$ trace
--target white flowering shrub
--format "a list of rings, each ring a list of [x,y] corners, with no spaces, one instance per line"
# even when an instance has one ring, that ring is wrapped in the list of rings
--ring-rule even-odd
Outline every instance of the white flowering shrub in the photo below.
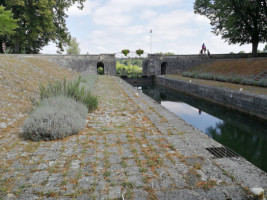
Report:
[[[87,106],[68,97],[58,96],[57,97],[53,97],[43,100],[40,104],[31,114],[25,121],[23,127],[23,134],[26,139],[29,139],[34,141],[47,140],[61,139],[67,136],[73,135],[78,133],[86,124],[86,119],[88,112]]]

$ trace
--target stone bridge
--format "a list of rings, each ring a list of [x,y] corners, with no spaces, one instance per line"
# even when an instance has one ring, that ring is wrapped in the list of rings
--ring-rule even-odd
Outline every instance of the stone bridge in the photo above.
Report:
[[[101,66],[104,70],[104,74],[107,75],[116,75],[116,63],[115,54],[110,54],[90,55],[46,55],[38,54],[34,55],[28,54],[30,55],[19,55],[17,56],[30,57],[39,57],[42,59],[46,59],[52,62],[56,63],[61,66],[80,72],[86,71],[90,71],[94,73],[97,73],[97,69]]]
[[[180,74],[185,71],[195,66],[200,65],[206,63],[211,63],[217,60],[226,59],[232,59],[249,58],[250,54],[213,54],[209,56],[205,54],[193,55],[165,55],[149,54],[147,59],[142,58],[143,62],[143,76],[149,76],[169,74]],[[47,59],[50,61],[79,72],[88,71],[95,73],[97,73],[97,69],[100,67],[104,68],[104,74],[113,76],[116,75],[116,59],[115,54],[86,55],[46,55],[38,54],[34,55],[17,55],[23,57],[38,57]],[[267,53],[262,53],[257,56],[263,57],[267,57]]]
[[[211,63],[216,61],[217,60],[227,59],[231,59],[250,58],[251,54],[213,54],[209,55],[203,54],[196,55],[198,54],[192,55],[165,55],[149,54],[147,59],[143,61],[143,76],[161,75],[170,74],[180,74],[185,71],[186,71],[191,68],[205,63]],[[267,57],[267,53],[260,53],[262,54],[258,54],[258,57]]]

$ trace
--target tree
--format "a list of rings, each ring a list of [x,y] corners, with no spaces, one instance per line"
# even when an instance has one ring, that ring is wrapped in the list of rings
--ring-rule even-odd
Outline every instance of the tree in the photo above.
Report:
[[[13,13],[9,10],[5,10],[5,7],[1,6],[0,7],[0,38],[2,36],[8,37],[14,34],[16,32],[14,31],[17,27],[18,29],[17,20],[13,18]]]
[[[120,52],[123,53],[126,57],[128,55],[130,51],[127,49],[125,49]]]
[[[136,53],[139,57],[140,56],[145,52],[143,50],[139,49],[137,51],[136,49]]]
[[[230,44],[238,44],[242,45],[252,43],[252,53],[255,57],[257,54],[257,50],[259,42],[267,42],[267,4],[266,0],[195,0],[194,8],[195,13],[206,16],[211,21],[210,23],[213,27],[211,31],[217,35],[222,35],[222,38],[226,40]]]
[[[9,38],[5,37],[1,37],[0,41],[7,41],[8,46],[12,47],[12,53],[37,53],[46,45],[51,41],[56,43],[57,47],[62,51],[65,50],[62,48],[69,43],[70,39],[70,35],[66,26],[66,19],[67,15],[66,12],[68,8],[77,2],[80,8],[83,8],[83,3],[87,0],[37,0],[39,1],[31,0],[0,0],[0,4],[13,11],[14,15],[14,18],[19,19],[18,22],[19,27],[14,35]]]
[[[79,44],[76,40],[76,38],[72,38],[69,43],[69,46],[67,50],[67,54],[76,55],[80,54],[80,51]]]
[[[264,53],[267,53],[267,44],[266,44],[263,50]]]

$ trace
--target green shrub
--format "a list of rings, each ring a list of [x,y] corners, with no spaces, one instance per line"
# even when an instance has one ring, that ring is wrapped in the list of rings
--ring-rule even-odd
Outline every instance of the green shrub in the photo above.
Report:
[[[61,139],[67,136],[73,135],[78,133],[86,124],[87,110],[86,106],[84,104],[80,103],[69,97],[57,96],[58,97],[53,97],[43,100],[40,104],[30,115],[25,121],[23,127],[23,136],[27,139],[34,140],[32,141],[48,140]]]
[[[183,71],[182,76],[187,77],[194,78],[198,78],[202,79],[219,81],[226,82],[241,84],[248,85],[258,86],[267,87],[267,79],[263,79],[259,81],[256,81],[253,79],[244,78],[239,76],[225,76],[221,75],[205,74],[199,74],[195,72],[184,72]]]
[[[97,74],[102,75],[104,75],[104,68],[102,67],[98,67],[97,70]]]
[[[260,79],[258,83],[260,86],[267,87],[267,79],[262,79],[261,80]]]
[[[253,79],[244,78],[241,82],[241,84],[248,85],[252,85],[254,81]]]
[[[80,102],[85,104],[87,107],[89,112],[92,111],[97,108],[98,104],[97,98],[91,94],[90,90],[85,90],[85,86],[80,86],[81,81],[81,77],[80,75],[78,79],[74,81],[68,82],[67,82],[65,78],[64,81],[60,81],[50,82],[48,83],[47,87],[43,86],[41,83],[40,88],[40,99],[42,100],[50,97],[59,96],[65,96],[70,97]]]
[[[183,71],[182,76],[188,77],[192,77],[192,73],[190,72],[184,72]]]
[[[208,79],[209,80],[213,78],[211,74],[199,74],[198,77],[204,79]]]
[[[122,75],[131,75],[133,77],[137,77],[142,76],[142,68],[136,65],[131,65],[127,66],[118,62],[117,61],[116,68],[116,73]]]
[[[240,84],[242,82],[243,78],[241,77],[234,77],[232,80],[232,82]]]

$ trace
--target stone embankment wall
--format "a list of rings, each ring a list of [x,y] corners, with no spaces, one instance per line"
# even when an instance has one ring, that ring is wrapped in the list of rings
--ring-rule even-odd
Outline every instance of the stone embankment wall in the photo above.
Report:
[[[90,55],[45,55],[39,54],[35,55],[29,54],[31,55],[19,55],[17,56],[24,57],[33,57],[43,59],[45,59],[49,61],[57,64],[60,66],[68,68],[78,72],[89,71],[94,72],[92,73],[97,73],[97,67],[100,66],[104,68],[104,74],[107,75],[115,75],[116,73],[116,65],[115,54],[110,54]]]
[[[215,102],[228,107],[259,117],[266,120],[267,118],[267,96],[263,95],[259,95],[247,93],[240,91],[235,91],[228,89],[215,87],[211,86],[201,85],[184,81],[167,78],[159,76],[155,78],[157,84],[169,87],[196,96]]]
[[[205,54],[193,55],[166,55],[168,56],[163,55],[149,54],[147,60],[143,60],[143,75],[146,76],[156,75],[173,74],[181,74],[181,73],[190,69],[193,67],[206,63],[212,63],[218,60],[227,59],[233,59],[248,58],[252,55],[250,54],[212,54],[209,56]],[[267,53],[260,53],[262,54],[258,54],[258,57],[267,57]]]
[[[192,67],[206,63],[213,62],[213,60],[209,59],[207,55],[173,55],[169,56],[155,55],[149,55],[147,61],[146,59],[143,63],[143,75],[146,76],[156,75],[171,74],[175,74],[180,73]]]

